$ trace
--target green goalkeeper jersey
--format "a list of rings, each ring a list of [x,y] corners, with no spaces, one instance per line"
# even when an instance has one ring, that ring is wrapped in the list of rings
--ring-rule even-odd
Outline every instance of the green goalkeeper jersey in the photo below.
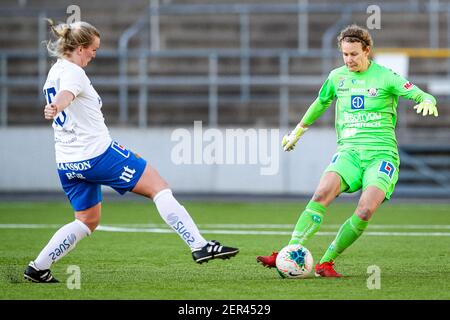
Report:
[[[426,99],[436,103],[435,97],[426,93],[410,82],[389,69],[371,61],[369,68],[363,72],[352,72],[345,66],[335,69],[331,72],[321,88],[317,98],[312,104],[302,119],[306,125],[311,125],[331,104],[336,97],[336,119],[335,123],[337,138],[338,150],[351,148],[355,149],[376,150],[389,150],[397,153],[397,143],[395,135],[395,128],[397,120],[397,108],[399,96],[413,100],[419,103]]]

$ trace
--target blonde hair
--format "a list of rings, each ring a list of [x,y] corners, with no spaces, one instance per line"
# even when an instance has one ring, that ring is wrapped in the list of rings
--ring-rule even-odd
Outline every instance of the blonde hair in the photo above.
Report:
[[[338,48],[341,49],[341,45],[343,41],[348,42],[357,42],[361,43],[363,51],[369,47],[373,47],[373,41],[369,31],[355,24],[353,24],[348,26],[342,30],[337,38],[338,44]]]
[[[50,55],[56,57],[60,58],[71,53],[80,46],[86,48],[91,45],[96,37],[100,38],[100,32],[93,26],[86,22],[77,22],[70,24],[63,23],[56,25],[51,19],[47,19],[53,35],[56,39],[47,41],[47,49]]]

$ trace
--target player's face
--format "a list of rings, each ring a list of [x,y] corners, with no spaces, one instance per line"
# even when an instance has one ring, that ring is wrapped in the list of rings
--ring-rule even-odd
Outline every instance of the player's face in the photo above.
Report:
[[[95,58],[96,54],[96,52],[100,46],[100,40],[97,36],[95,38],[91,45],[86,48],[81,48],[81,53],[80,57],[81,67],[85,67],[89,64],[91,60]]]
[[[341,44],[341,49],[343,57],[344,62],[348,69],[352,72],[361,72],[366,70],[369,64],[369,56],[370,48],[368,47],[364,51],[360,42],[347,42],[343,41]]]

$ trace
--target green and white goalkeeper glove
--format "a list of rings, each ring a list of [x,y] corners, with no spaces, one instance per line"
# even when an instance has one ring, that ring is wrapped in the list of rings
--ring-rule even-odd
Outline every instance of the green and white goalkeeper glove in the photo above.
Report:
[[[415,108],[418,114],[422,113],[423,116],[429,115],[433,115],[436,117],[438,117],[438,111],[436,106],[432,101],[428,100],[425,100],[413,107]]]
[[[308,129],[309,128],[304,128],[299,125],[301,124],[298,124],[292,132],[284,136],[282,140],[282,146],[285,152],[286,151],[290,151],[294,149],[296,143],[299,139]]]

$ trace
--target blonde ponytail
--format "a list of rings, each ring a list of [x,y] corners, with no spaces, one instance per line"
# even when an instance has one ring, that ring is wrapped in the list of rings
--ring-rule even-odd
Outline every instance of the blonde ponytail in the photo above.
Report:
[[[91,45],[96,37],[100,38],[100,34],[95,27],[86,22],[77,22],[70,24],[60,23],[62,24],[55,25],[54,21],[50,19],[46,19],[49,24],[50,28],[55,39],[47,41],[47,49],[50,55],[56,57],[61,58],[64,56],[70,55],[74,50],[80,46],[86,48]]]

